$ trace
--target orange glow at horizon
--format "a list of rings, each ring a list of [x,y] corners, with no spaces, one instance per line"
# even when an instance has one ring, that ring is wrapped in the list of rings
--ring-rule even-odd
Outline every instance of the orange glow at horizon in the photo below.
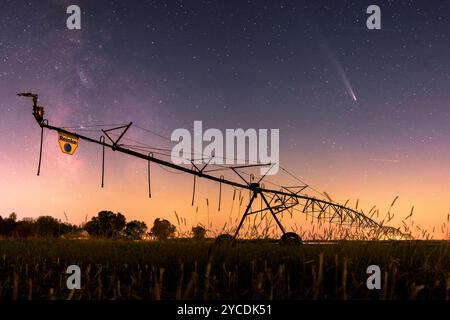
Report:
[[[239,207],[238,199],[232,204],[233,189],[223,185],[221,211],[218,213],[218,183],[197,179],[195,205],[191,206],[193,180],[191,175],[166,172],[156,164],[152,164],[152,199],[147,197],[147,163],[108,150],[106,154],[105,188],[100,188],[101,151],[100,147],[81,141],[75,156],[61,154],[55,133],[46,131],[41,176],[36,176],[38,144],[24,150],[17,146],[12,146],[17,157],[16,161],[1,164],[0,173],[3,178],[0,187],[2,198],[1,216],[16,212],[19,218],[51,215],[65,222],[64,211],[67,215],[70,223],[80,224],[104,209],[124,213],[128,220],[136,219],[145,221],[150,228],[156,217],[166,218],[176,225],[175,212],[187,220],[185,231],[197,223],[207,224],[208,218],[214,230],[220,230],[229,219],[236,225],[236,220],[244,210],[248,196],[246,191],[242,190],[243,202]],[[291,155],[287,160],[285,153],[280,161],[293,172],[304,172],[302,178],[320,191],[326,191],[336,202],[343,203],[350,198],[349,206],[354,207],[358,198],[360,208],[367,212],[375,204],[380,211],[379,221],[385,216],[394,197],[400,196],[392,210],[396,217],[387,224],[398,227],[414,206],[413,221],[429,231],[435,228],[435,238],[442,238],[440,230],[449,210],[450,191],[446,186],[450,173],[444,162],[418,157],[406,164],[371,162],[366,156],[337,153],[330,157],[320,157],[324,150],[317,150],[317,153]],[[92,161],[93,155],[98,154],[98,161]],[[37,140],[39,127],[35,129],[36,135]],[[274,181],[277,177],[267,178]]]

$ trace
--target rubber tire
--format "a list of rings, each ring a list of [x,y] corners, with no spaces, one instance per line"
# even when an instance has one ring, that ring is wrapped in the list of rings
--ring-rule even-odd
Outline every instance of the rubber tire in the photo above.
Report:
[[[222,234],[218,236],[217,236],[215,240],[215,244],[220,245],[231,245],[233,242],[233,236],[229,234]]]
[[[280,238],[279,243],[282,245],[292,246],[301,245],[302,241],[299,235],[293,232],[287,232]]]

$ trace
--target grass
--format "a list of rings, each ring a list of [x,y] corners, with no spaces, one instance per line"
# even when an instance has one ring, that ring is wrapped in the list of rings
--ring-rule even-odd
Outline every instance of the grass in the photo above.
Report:
[[[0,240],[0,299],[16,300],[63,299],[101,300],[120,299],[344,299],[450,299],[450,244],[444,241],[417,241],[385,242],[341,241],[330,243],[307,244],[297,247],[285,247],[269,241],[243,241],[234,246],[217,246],[211,241],[195,241],[187,239],[176,239],[163,242],[153,241],[130,242],[126,241],[91,240]],[[66,287],[66,267],[72,264],[80,265],[82,272],[82,289],[70,291]],[[382,290],[368,290],[366,286],[366,268],[372,264],[379,265],[382,271]]]

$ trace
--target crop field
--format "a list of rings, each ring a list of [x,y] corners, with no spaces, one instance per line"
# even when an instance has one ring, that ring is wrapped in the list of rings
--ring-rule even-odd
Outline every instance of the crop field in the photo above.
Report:
[[[450,245],[448,241],[399,241],[395,242],[379,241],[373,242],[351,241],[312,243],[305,243],[299,246],[283,246],[273,242],[261,240],[240,242],[235,245],[217,245],[211,240],[197,241],[190,239],[177,239],[162,241],[63,240],[0,240],[0,300],[37,300],[48,299],[67,300],[111,300],[238,299],[309,299],[314,300],[381,299],[450,299]],[[81,290],[69,290],[66,286],[67,266],[77,264],[81,270]],[[367,270],[368,265],[378,265],[381,270],[381,289],[369,290],[366,283],[368,277]]]

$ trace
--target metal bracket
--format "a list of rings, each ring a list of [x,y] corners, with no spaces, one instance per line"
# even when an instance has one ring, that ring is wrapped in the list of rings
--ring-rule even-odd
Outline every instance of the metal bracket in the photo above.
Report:
[[[127,125],[121,126],[105,130],[103,129],[101,130],[105,135],[111,142],[113,146],[113,151],[117,147],[119,142],[131,126],[133,123],[131,122]],[[117,139],[114,141],[110,136],[108,133],[108,132],[116,130],[118,130],[119,129],[124,129]]]

